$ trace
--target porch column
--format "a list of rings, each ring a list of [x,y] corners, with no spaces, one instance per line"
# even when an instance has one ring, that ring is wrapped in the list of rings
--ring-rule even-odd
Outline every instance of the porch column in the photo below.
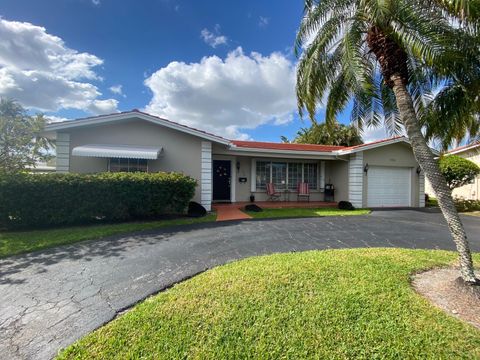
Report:
[[[201,181],[200,185],[201,191],[201,204],[207,211],[211,211],[212,193],[212,143],[208,141],[201,141]]]
[[[349,202],[351,202],[353,206],[359,208],[363,207],[363,152],[359,152],[350,155],[349,165],[348,172],[349,196]]]
[[[63,173],[69,173],[70,146],[70,133],[57,133],[56,138],[56,172]]]

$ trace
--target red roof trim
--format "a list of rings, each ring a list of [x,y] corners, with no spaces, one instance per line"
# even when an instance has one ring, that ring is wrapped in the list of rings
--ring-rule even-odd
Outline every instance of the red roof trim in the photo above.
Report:
[[[467,151],[474,148],[478,146],[480,146],[480,142],[476,142],[468,145],[464,145],[450,150],[446,152],[446,154]]]
[[[388,139],[383,139],[375,141],[362,144],[354,146],[349,147],[345,147],[344,150],[348,150],[357,149],[362,147],[369,146],[386,142],[392,141],[403,138],[406,139],[404,136],[395,136],[397,137],[386,138]]]
[[[358,145],[349,147],[328,145],[308,144],[277,143],[269,142],[245,141],[233,140],[231,141],[235,146],[243,148],[262,149],[281,150],[304,151],[334,152],[335,151],[344,151],[360,149],[361,148],[393,141],[400,139],[406,139],[403,135],[395,137],[379,140]]]
[[[235,146],[243,148],[262,149],[280,150],[301,151],[309,151],[330,152],[345,149],[345,146],[322,145],[312,144],[303,144],[281,143],[266,142],[250,141],[245,141],[233,140],[231,141]]]

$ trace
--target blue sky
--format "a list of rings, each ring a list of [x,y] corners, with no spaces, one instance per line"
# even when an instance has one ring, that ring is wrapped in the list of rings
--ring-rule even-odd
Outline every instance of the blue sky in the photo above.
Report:
[[[302,12],[302,1],[283,0],[271,1],[207,1],[163,0],[127,1],[111,0],[2,0],[0,35],[0,95],[14,98],[33,111],[41,111],[58,119],[81,117],[136,108],[157,114],[182,123],[214,132],[224,136],[277,142],[282,134],[292,138],[300,127],[308,125],[308,121],[302,122],[298,117],[295,106],[294,85],[295,58],[292,53],[292,47]],[[340,116],[341,122],[348,122],[349,110]]]

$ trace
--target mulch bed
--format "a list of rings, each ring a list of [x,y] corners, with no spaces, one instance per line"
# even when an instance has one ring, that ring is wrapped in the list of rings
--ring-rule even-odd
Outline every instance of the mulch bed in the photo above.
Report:
[[[435,269],[420,273],[414,276],[412,283],[415,290],[426,298],[436,306],[440,308],[449,314],[469,323],[474,326],[480,329],[480,285],[473,288],[465,285],[459,277],[459,269],[451,268],[444,268],[442,269]]]

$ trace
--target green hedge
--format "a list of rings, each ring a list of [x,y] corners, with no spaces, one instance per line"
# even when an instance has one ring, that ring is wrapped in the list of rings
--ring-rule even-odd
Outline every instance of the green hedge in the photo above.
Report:
[[[57,225],[67,225],[103,221],[120,221],[151,218],[170,213],[178,213],[183,212],[194,195],[196,184],[195,180],[187,176],[176,173],[102,173],[100,174],[20,174],[0,177],[0,228],[8,228],[46,227]]]
[[[445,178],[450,189],[457,188],[473,182],[475,178],[480,172],[480,167],[476,164],[469,160],[456,155],[450,155],[446,156],[442,156],[439,161],[440,169]]]

